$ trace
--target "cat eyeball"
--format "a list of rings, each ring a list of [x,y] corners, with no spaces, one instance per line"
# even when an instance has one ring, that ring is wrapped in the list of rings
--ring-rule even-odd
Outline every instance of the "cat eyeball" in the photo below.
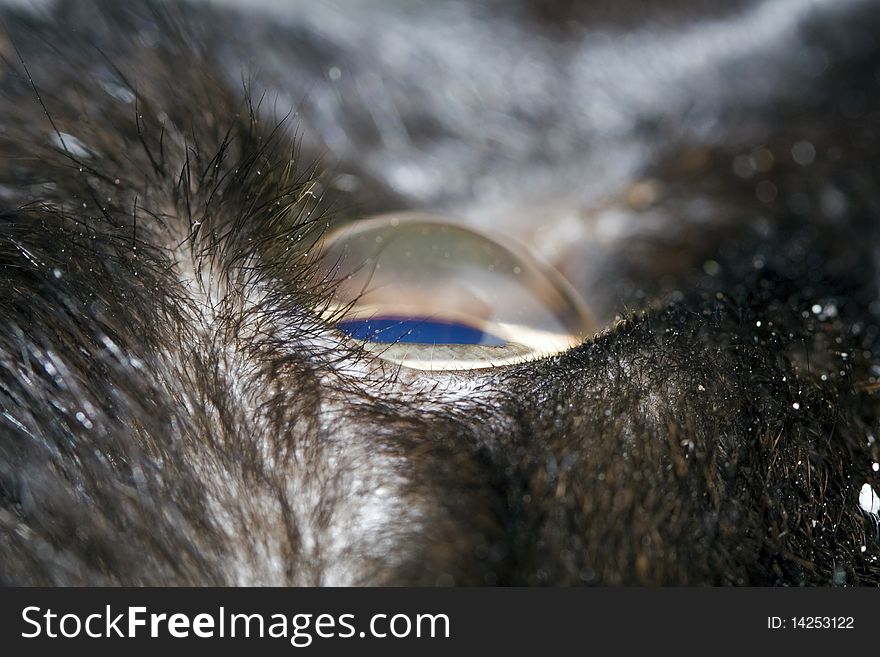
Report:
[[[324,314],[342,333],[363,343],[364,349],[379,358],[414,369],[441,371],[478,369],[511,364],[560,352],[581,343],[596,327],[585,304],[560,274],[518,245],[507,244],[434,215],[419,213],[395,213],[362,220],[339,228],[324,237],[318,275],[331,284],[332,294]]]

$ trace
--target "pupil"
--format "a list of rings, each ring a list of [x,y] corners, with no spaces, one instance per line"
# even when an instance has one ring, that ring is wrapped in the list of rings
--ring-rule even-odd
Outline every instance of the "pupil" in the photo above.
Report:
[[[506,342],[495,336],[460,322],[418,318],[383,317],[366,319],[349,319],[340,321],[336,327],[355,339],[383,343],[453,344],[475,344],[493,346],[504,346]]]

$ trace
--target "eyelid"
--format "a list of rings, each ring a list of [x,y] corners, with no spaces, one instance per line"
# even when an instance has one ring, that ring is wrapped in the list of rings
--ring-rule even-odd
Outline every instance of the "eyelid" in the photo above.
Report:
[[[463,226],[452,224],[440,217],[419,213],[395,213],[362,220],[328,233],[322,244],[319,276],[332,283],[333,291],[323,317],[331,322],[390,317],[458,322],[506,341],[505,345],[392,343],[363,341],[363,347],[378,358],[416,369],[461,370],[506,365],[555,353],[577,345],[596,328],[584,303],[560,274],[517,245],[505,244]]]

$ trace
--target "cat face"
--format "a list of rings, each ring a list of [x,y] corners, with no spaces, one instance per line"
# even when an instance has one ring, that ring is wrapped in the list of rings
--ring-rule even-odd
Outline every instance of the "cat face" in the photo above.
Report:
[[[206,6],[63,2],[35,12],[5,9],[0,45],[0,579],[25,584],[878,584],[876,390],[878,322],[875,228],[878,205],[876,20],[867,5],[770,0],[715,8],[700,2],[644,13],[633,2],[569,7],[566,3],[387,3],[264,8],[254,12]],[[412,326],[390,338],[378,334],[407,321],[445,336],[414,338]]]

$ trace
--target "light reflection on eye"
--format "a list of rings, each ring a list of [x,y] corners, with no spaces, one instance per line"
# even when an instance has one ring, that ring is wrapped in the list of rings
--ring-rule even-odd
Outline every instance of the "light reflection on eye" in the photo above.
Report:
[[[515,246],[503,245],[476,232],[427,214],[400,213],[363,220],[343,227],[326,236],[322,249],[320,277],[334,282],[334,292],[325,315],[343,333],[363,343],[364,348],[379,358],[416,369],[445,370],[475,369],[509,364],[554,353],[577,345],[596,328],[582,301],[559,274]]]
[[[337,328],[356,339],[385,343],[446,344],[479,344],[495,346],[505,346],[505,341],[482,330],[459,322],[439,320],[428,318],[403,318],[375,317],[371,319],[345,319],[337,323]]]

